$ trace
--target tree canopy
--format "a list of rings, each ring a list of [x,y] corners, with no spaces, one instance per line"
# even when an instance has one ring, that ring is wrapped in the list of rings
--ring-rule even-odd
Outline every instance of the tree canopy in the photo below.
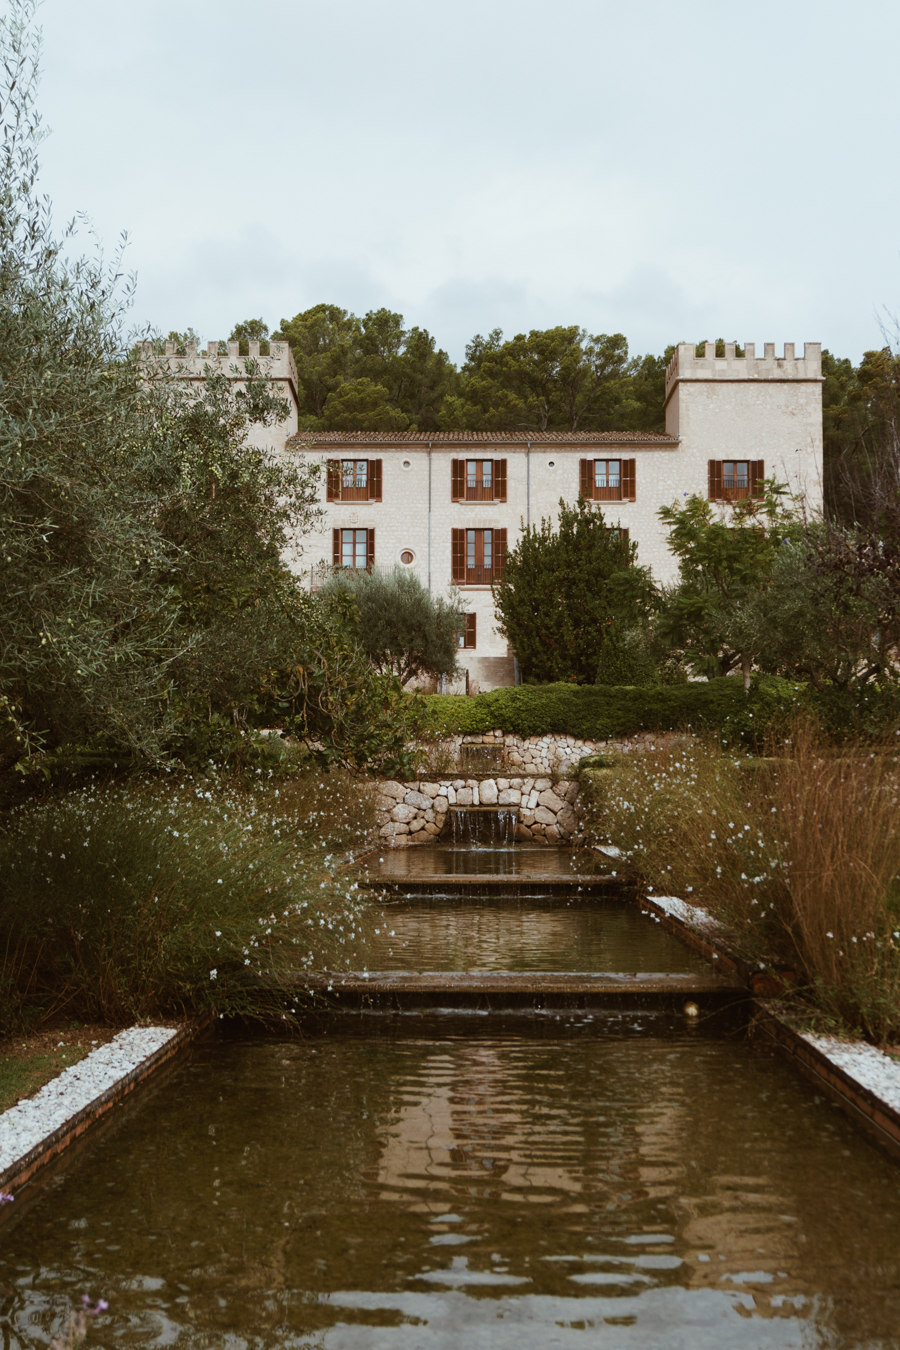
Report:
[[[43,133],[34,97],[39,50],[31,0],[13,0],[10,17],[0,20],[0,566],[0,768],[27,767],[46,753],[91,743],[150,762],[173,754],[204,759],[213,745],[239,745],[243,731],[281,724],[308,742],[312,752],[332,762],[402,767],[416,710],[394,677],[376,672],[334,607],[306,594],[282,559],[318,518],[317,464],[269,458],[248,442],[250,424],[281,420],[286,407],[255,361],[245,360],[240,388],[224,376],[209,373],[203,382],[178,381],[165,362],[148,360],[124,327],[131,289],[122,283],[119,254],[106,266],[101,256],[70,260],[70,235],[54,237],[48,202],[37,193],[37,151]],[[195,341],[190,330],[173,340]]]
[[[767,588],[780,544],[801,534],[803,521],[786,497],[786,488],[773,480],[766,480],[762,497],[748,497],[723,511],[704,497],[692,495],[681,504],[660,508],[659,515],[669,527],[668,547],[679,560],[679,581],[665,594],[658,628],[673,646],[684,649],[687,663],[696,675],[723,676],[739,666],[748,682],[759,632],[737,623],[738,610],[747,597]]]
[[[634,625],[651,606],[655,590],[648,569],[636,565],[636,548],[619,529],[607,527],[600,509],[580,498],[574,507],[561,500],[558,525],[547,519],[526,528],[506,560],[502,577],[493,587],[500,630],[515,650],[523,680],[530,683],[568,681],[583,684],[595,682],[604,641],[613,624]]]
[[[335,570],[326,577],[321,592],[325,597],[346,597],[353,603],[347,614],[352,632],[377,670],[395,675],[402,684],[425,677],[454,676],[457,672],[458,634],[465,621],[454,595],[447,598],[431,595],[414,573],[398,566],[389,571],[354,569]]]

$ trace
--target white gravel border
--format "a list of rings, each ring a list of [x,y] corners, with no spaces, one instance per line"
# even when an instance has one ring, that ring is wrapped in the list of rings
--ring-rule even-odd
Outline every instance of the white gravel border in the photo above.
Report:
[[[676,897],[658,895],[650,891],[646,898],[663,910],[668,916],[678,919],[687,926],[708,934],[714,934],[722,930],[722,926],[706,910],[683,901]]]
[[[854,1083],[870,1092],[895,1113],[900,1114],[900,1063],[867,1042],[842,1040],[836,1037],[805,1032],[795,1032],[808,1044],[836,1067],[843,1071]],[[694,929],[712,935],[722,931],[722,926],[704,909],[689,904],[676,897],[651,894],[647,897],[668,914]],[[790,1021],[779,1017],[786,1027],[791,1027]]]
[[[30,1154],[45,1140],[132,1072],[179,1033],[179,1027],[133,1027],[120,1033],[111,1041],[93,1051],[76,1064],[66,1069],[32,1097],[24,1100],[0,1114],[0,1174],[6,1173]]]
[[[798,1034],[811,1046],[861,1086],[867,1089],[895,1112],[900,1113],[900,1064],[882,1051],[864,1042],[845,1041],[835,1037],[804,1032]]]

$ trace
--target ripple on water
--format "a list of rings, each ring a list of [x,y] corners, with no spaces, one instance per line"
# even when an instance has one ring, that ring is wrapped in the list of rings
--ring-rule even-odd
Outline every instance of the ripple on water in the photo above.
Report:
[[[209,1045],[2,1233],[0,1283],[15,1293],[4,1305],[9,1350],[46,1342],[84,1290],[109,1299],[111,1310],[97,1344],[323,1350],[442,1350],[463,1345],[501,1350],[597,1345],[672,1348],[893,1347],[900,1316],[900,1173],[776,1061],[748,1044],[666,1032],[667,1020],[644,1017],[641,1037],[621,1035],[622,1020],[597,1018],[577,1036],[508,1034],[328,1036],[305,1042],[246,1041]]]

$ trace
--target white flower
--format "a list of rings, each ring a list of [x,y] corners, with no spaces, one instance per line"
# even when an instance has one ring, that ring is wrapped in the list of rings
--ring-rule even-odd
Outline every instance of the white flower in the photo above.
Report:
[[[829,931],[827,932],[826,933],[826,937],[830,939],[833,939],[833,933]]]
[[[213,980],[217,978],[217,969],[212,969],[210,972],[210,979]]]
[[[218,879],[217,882],[217,884],[223,884],[222,879]]]
[[[220,935],[221,937],[221,930],[215,930],[215,936],[219,937]]]

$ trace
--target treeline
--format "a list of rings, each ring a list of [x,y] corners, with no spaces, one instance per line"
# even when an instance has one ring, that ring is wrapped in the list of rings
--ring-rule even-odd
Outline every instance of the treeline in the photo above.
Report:
[[[249,340],[261,340],[261,354],[267,354],[269,337],[290,343],[300,378],[300,428],[312,430],[566,430],[662,430],[665,369],[673,348],[658,356],[630,356],[625,335],[591,334],[574,324],[504,338],[500,328],[467,344],[465,363],[458,369],[427,329],[405,326],[403,316],[382,307],[361,318],[335,305],[318,304],[282,322],[273,333],[261,318],[237,323],[230,336],[241,342],[241,355],[247,355]],[[169,336],[183,342],[185,335],[174,333]]]
[[[403,316],[383,308],[361,317],[324,302],[283,321],[272,334],[262,318],[236,324],[229,338],[241,341],[241,355],[247,355],[249,340],[259,340],[266,355],[270,336],[290,343],[300,380],[302,430],[467,430],[664,431],[665,370],[675,347],[659,355],[631,356],[625,335],[592,335],[575,324],[505,338],[499,329],[471,339],[462,368],[457,368],[427,329],[405,327]],[[859,364],[823,351],[824,488],[828,511],[842,522],[874,522],[900,481],[900,360],[896,335],[885,334],[885,346],[866,352]],[[724,339],[716,340],[717,355],[724,355]],[[169,336],[183,342],[186,335],[174,333]]]

